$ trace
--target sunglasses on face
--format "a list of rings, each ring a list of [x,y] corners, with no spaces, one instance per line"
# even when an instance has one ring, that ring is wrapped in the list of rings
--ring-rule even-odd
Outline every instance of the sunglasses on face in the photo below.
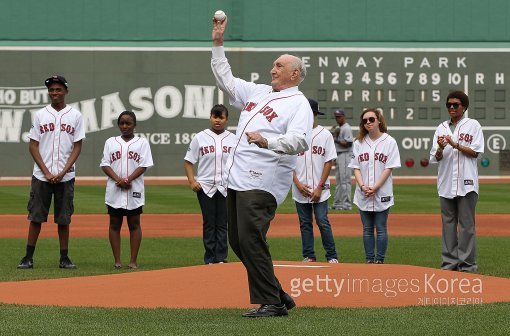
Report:
[[[376,118],[374,117],[370,117],[368,118],[363,118],[362,121],[363,119],[363,124],[367,124],[368,122],[373,123],[375,122]]]
[[[459,103],[446,103],[446,107],[448,108],[452,107],[456,109],[462,104]]]

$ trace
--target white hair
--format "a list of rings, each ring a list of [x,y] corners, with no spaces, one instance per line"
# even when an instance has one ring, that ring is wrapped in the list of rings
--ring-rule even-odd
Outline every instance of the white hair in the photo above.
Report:
[[[286,54],[285,55],[291,56],[294,60],[292,63],[293,68],[299,70],[300,74],[299,83],[300,83],[305,79],[306,75],[306,68],[301,58],[298,57],[294,55]]]

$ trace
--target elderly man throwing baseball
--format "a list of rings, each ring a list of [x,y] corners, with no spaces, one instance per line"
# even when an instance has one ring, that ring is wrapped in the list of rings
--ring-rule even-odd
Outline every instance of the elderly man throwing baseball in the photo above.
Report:
[[[266,235],[277,208],[285,199],[292,183],[292,174],[296,161],[296,154],[307,150],[312,132],[313,115],[308,101],[298,88],[299,83],[305,78],[306,71],[301,59],[291,55],[282,55],[275,60],[271,72],[271,86],[252,83],[233,76],[223,48],[224,34],[228,18],[222,21],[213,20],[212,38],[213,42],[211,66],[219,88],[229,96],[230,104],[241,110],[234,146],[228,160],[226,169],[228,185],[227,197],[229,242],[233,250],[243,263],[247,270],[251,303],[261,306],[242,315],[248,317],[284,316],[288,314],[287,310],[295,306],[293,299],[283,290],[275,275],[271,257],[266,239]]]

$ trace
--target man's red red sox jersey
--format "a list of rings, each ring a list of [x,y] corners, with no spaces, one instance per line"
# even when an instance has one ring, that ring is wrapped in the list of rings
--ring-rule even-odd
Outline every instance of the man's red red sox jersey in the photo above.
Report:
[[[120,135],[106,140],[103,153],[103,157],[100,164],[101,167],[108,166],[121,178],[127,178],[139,167],[143,167],[148,168],[153,166],[153,161],[149,144],[146,138],[136,136],[128,142],[124,141]],[[123,189],[117,186],[115,181],[108,177],[105,196],[105,203],[114,208],[132,210],[144,205],[145,198],[144,185],[144,174],[131,181],[131,189]]]
[[[235,134],[225,130],[222,134],[217,134],[209,129],[207,129],[195,135],[188,149],[184,159],[192,164],[198,162],[198,166],[196,179],[200,184],[205,194],[212,198],[217,190],[225,197],[227,193],[224,172],[226,165],[227,159],[235,142]]]
[[[43,161],[50,172],[55,175],[61,172],[67,162],[74,147],[74,143],[79,141],[85,138],[85,130],[82,115],[78,110],[68,105],[60,111],[57,111],[49,105],[36,112],[32,124],[29,134],[29,138],[39,142],[39,151]],[[42,181],[47,181],[42,171],[36,163],[34,163],[33,175],[38,179]],[[75,165],[73,165],[69,171],[62,177],[62,182],[69,181],[75,177]]]
[[[348,167],[360,170],[364,185],[371,188],[379,179],[383,171],[388,168],[397,168],[401,166],[399,152],[397,144],[394,138],[384,132],[376,141],[372,141],[367,134],[362,142],[356,140],[353,145],[353,157]],[[365,197],[359,186],[356,187],[354,198],[354,202],[361,211],[373,211],[378,212],[386,210],[394,204],[392,174],[391,174],[373,197]]]
[[[253,190],[263,190],[272,194],[275,198],[278,205],[284,201],[292,183],[292,172],[295,168],[296,154],[308,149],[308,143],[310,142],[313,122],[313,114],[307,99],[296,86],[277,92],[272,91],[272,86],[248,82],[233,76],[223,47],[212,47],[212,53],[211,66],[219,87],[229,95],[230,103],[241,110],[236,133],[236,143],[228,160],[226,173],[228,177],[228,187],[238,191]],[[256,145],[248,143],[246,132],[259,132],[268,142],[268,149],[260,148]]]
[[[481,126],[477,120],[464,117],[458,122],[453,133],[449,126],[449,120],[440,124],[436,130],[434,135],[432,148],[430,152],[430,163],[439,163],[438,170],[437,188],[439,196],[452,199],[458,196],[463,196],[472,191],[478,193],[479,189],[477,158],[473,158],[462,154],[456,149],[449,145],[446,146],[443,151],[443,159],[438,162],[435,157],[438,146],[437,141],[439,136],[450,135],[455,143],[459,143],[459,145],[470,148],[478,153],[484,153],[484,138]]]
[[[300,182],[310,187],[311,191],[316,189],[320,182],[325,163],[337,158],[336,150],[332,134],[322,126],[318,126],[312,129],[312,139],[308,150],[297,155],[295,172],[297,177]],[[300,203],[310,203],[310,198],[304,196],[298,189],[294,183],[292,189],[293,199]],[[325,182],[325,187],[322,192],[319,202],[325,201],[331,196],[329,176]]]

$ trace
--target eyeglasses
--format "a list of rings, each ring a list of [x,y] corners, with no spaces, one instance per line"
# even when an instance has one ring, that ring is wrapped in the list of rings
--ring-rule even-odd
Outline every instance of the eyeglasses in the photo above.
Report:
[[[370,117],[368,118],[363,118],[362,121],[363,119],[363,124],[367,124],[368,122],[373,123],[375,122],[376,118],[374,117]]]
[[[450,107],[454,107],[452,108],[456,109],[462,104],[458,103],[446,103],[446,107],[449,109]]]

